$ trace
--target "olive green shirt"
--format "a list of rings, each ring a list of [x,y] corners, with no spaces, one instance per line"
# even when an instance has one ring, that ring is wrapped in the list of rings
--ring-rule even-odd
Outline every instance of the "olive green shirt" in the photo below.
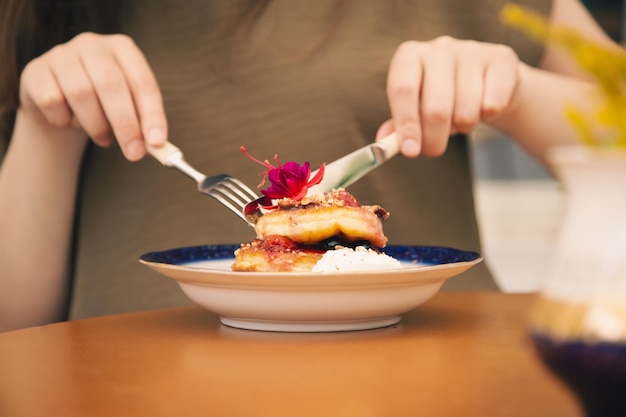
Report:
[[[272,159],[276,152],[282,161],[310,162],[314,169],[373,141],[378,126],[391,116],[385,90],[389,61],[400,43],[407,40],[429,40],[442,35],[511,45],[525,63],[537,65],[543,49],[515,30],[501,25],[498,15],[505,0],[435,0],[273,1],[254,18],[236,25],[238,1],[174,0],[136,0],[126,2],[124,29],[145,53],[162,88],[169,124],[170,140],[182,149],[188,162],[205,174],[228,173],[255,187],[262,169],[239,151],[242,144],[259,159]],[[194,181],[148,157],[136,164],[126,161],[117,147],[103,149],[93,146],[87,152],[78,198],[71,313],[73,318],[190,304],[175,282],[138,263],[138,256],[147,252],[185,246],[243,242],[255,238],[252,229],[216,201],[198,193]],[[453,137],[444,157],[409,159],[399,156],[365,177],[349,189],[362,204],[380,204],[392,214],[383,226],[390,244],[444,246],[476,251],[481,249],[473,202],[472,171],[466,137]],[[444,290],[497,290],[485,262],[444,283]],[[551,0],[525,0],[520,2],[546,15],[550,12]]]

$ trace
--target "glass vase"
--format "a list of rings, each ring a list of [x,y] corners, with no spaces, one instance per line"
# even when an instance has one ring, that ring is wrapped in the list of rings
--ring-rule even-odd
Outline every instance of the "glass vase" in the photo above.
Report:
[[[555,174],[563,186],[567,196],[567,205],[552,265],[541,290],[531,318],[531,335],[537,353],[542,360],[576,395],[587,417],[626,416],[626,150],[593,148],[581,145],[553,148],[549,158]]]

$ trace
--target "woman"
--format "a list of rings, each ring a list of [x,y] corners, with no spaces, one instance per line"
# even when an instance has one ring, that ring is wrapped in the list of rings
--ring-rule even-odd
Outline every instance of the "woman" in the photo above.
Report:
[[[543,49],[497,20],[504,1],[366,1],[328,0],[316,2],[263,1],[209,2],[205,1],[137,0],[117,4],[94,1],[46,1],[2,0],[2,100],[5,153],[0,171],[0,329],[7,329],[123,311],[179,305],[187,302],[174,283],[139,265],[136,258],[146,251],[199,244],[250,241],[251,229],[218,204],[197,194],[193,182],[144,156],[146,143],[158,146],[168,138],[185,152],[189,162],[208,175],[225,171],[251,184],[258,182],[255,169],[237,150],[241,144],[263,160],[278,152],[283,160],[308,161],[316,167],[396,130],[405,158],[397,158],[350,188],[361,202],[381,204],[392,213],[384,228],[391,244],[442,245],[480,251],[471,188],[466,136],[481,120],[503,130],[539,159],[550,144],[575,140],[575,134],[562,117],[563,103],[582,103],[590,86],[582,80],[573,62],[553,48]],[[530,0],[521,2],[561,24],[569,23],[600,42],[611,42],[577,0]],[[495,289],[495,285],[483,265],[445,284],[448,289]]]

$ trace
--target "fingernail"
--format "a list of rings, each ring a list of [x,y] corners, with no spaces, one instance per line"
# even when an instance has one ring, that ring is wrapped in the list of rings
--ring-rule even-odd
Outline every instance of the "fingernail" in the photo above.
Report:
[[[142,145],[141,141],[137,140],[133,140],[126,145],[125,150],[126,157],[130,160],[135,160],[139,159],[142,155]]]
[[[164,143],[166,139],[164,130],[160,128],[151,128],[148,132],[146,139],[147,142],[152,145],[160,145]]]
[[[420,154],[421,148],[420,144],[417,140],[413,139],[406,139],[402,141],[401,148],[402,153],[408,156],[416,156]]]

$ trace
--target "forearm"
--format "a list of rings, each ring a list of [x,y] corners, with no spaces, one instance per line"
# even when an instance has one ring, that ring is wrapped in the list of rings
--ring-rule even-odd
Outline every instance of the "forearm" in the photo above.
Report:
[[[488,122],[515,139],[523,148],[540,161],[546,164],[546,151],[554,145],[576,143],[580,138],[572,123],[566,118],[566,108],[572,106],[580,110],[592,110],[596,88],[590,83],[521,65],[520,70],[520,80],[512,103],[509,109],[494,120]]]
[[[10,147],[0,168],[0,331],[61,320],[66,309],[69,265],[69,251],[71,240],[76,188],[82,155],[86,142],[85,135],[75,129],[57,129],[45,128],[23,112],[19,111]]]

